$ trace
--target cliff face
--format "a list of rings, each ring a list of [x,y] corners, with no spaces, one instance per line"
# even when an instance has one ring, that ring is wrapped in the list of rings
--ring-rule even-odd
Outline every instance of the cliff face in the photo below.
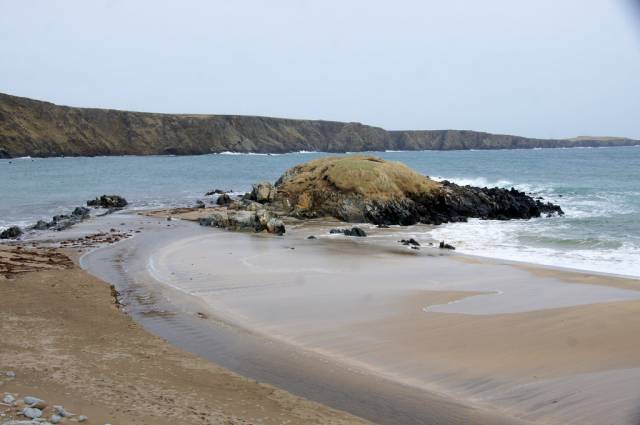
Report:
[[[60,106],[54,104],[0,93],[0,157],[36,156],[40,157],[61,156],[182,154],[203,154],[228,151],[243,152],[276,153],[292,152],[301,150],[335,152],[355,151],[485,149],[588,146],[619,146],[640,144],[640,141],[618,138],[587,138],[556,140],[545,140],[458,130],[390,131],[357,123],[286,119],[262,117],[223,115],[174,115]]]

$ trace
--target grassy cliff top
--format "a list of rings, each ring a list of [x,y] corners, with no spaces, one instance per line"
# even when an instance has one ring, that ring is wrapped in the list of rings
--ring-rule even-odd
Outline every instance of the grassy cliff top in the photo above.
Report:
[[[374,200],[384,200],[403,197],[412,194],[427,193],[439,188],[440,184],[414,171],[402,163],[383,160],[372,156],[347,156],[345,157],[328,157],[314,160],[291,168],[284,174],[278,183],[278,190],[285,193],[291,198],[298,198],[301,194],[316,190],[335,191],[344,194],[360,195],[367,199]]]

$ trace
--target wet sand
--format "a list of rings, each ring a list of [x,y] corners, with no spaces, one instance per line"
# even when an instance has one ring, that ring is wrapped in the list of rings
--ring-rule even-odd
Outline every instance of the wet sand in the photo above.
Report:
[[[20,398],[29,395],[44,399],[51,405],[64,405],[68,411],[89,416],[88,424],[284,424],[366,424],[364,420],[297,397],[276,388],[247,379],[182,350],[147,332],[116,307],[108,285],[80,269],[60,250],[24,248],[15,247],[0,247],[0,353],[0,394],[10,393]],[[0,423],[12,418],[20,419],[13,408],[0,403]],[[7,371],[15,372],[15,379],[5,375]],[[48,416],[52,413],[50,406],[45,412]]]
[[[520,424],[521,421],[444,396],[412,387],[348,365],[327,356],[292,345],[234,322],[212,310],[203,300],[158,282],[150,274],[150,259],[158,249],[170,245],[173,240],[201,235],[212,230],[181,221],[152,220],[141,217],[128,217],[127,225],[142,226],[145,230],[133,238],[86,255],[81,260],[82,266],[102,279],[115,284],[120,291],[125,311],[147,330],[166,339],[171,343],[210,360],[215,363],[248,377],[277,386],[293,393],[370,420],[377,423],[392,424]],[[256,235],[216,232],[236,236],[251,237]],[[266,241],[274,239],[267,237],[261,237]]]
[[[85,268],[133,293],[128,306],[134,318],[149,329],[179,345],[241,373],[261,379],[291,391],[381,423],[517,423],[516,418],[543,423],[637,424],[640,416],[640,340],[634,337],[640,330],[640,281],[470,258],[435,249],[409,250],[384,238],[361,239],[327,235],[315,240],[305,239],[308,234],[326,235],[327,225],[294,226],[284,238],[221,231],[178,221],[141,235],[83,258]],[[140,294],[153,298],[145,313]],[[209,343],[197,342],[207,335],[214,335]],[[215,343],[224,339],[224,351]]]

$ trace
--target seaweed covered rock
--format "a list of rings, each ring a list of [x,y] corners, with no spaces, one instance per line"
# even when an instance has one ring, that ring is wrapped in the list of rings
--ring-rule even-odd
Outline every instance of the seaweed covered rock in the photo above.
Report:
[[[286,171],[276,183],[274,200],[280,205],[289,205],[289,214],[301,218],[331,216],[347,222],[369,222],[380,225],[409,225],[417,223],[438,224],[448,222],[465,221],[471,217],[486,219],[522,219],[563,213],[559,206],[537,200],[515,189],[485,188],[458,185],[446,181],[438,182],[418,173],[401,163],[388,161],[368,156],[323,157],[294,167]]]

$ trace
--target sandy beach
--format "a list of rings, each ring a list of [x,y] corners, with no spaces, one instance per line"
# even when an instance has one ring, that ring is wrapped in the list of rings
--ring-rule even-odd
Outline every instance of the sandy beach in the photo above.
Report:
[[[367,239],[327,234],[335,221],[290,222],[285,237],[204,228],[192,222],[207,211],[184,210],[143,215],[126,213],[77,225],[76,235],[107,232],[115,226],[129,237],[94,249],[74,249],[72,257],[94,277],[62,258],[44,270],[14,273],[3,288],[2,341],[33,341],[6,344],[0,354],[3,369],[15,369],[19,378],[5,382],[3,391],[25,394],[37,390],[37,395],[110,423],[138,423],[139,415],[152,409],[153,423],[175,423],[175,418],[189,418],[189,423],[334,423],[356,423],[521,424],[528,423],[637,424],[640,395],[640,342],[634,337],[640,329],[640,294],[636,280],[470,257],[430,247],[425,239],[421,250],[412,250],[394,241],[397,229],[370,229]],[[106,282],[116,286],[122,306],[118,310]],[[108,323],[99,335],[93,330]]]
[[[390,242],[394,230],[371,230],[371,237],[362,239],[327,235],[332,222],[294,223],[284,238],[209,229],[195,232],[189,223],[176,222],[174,236],[153,236],[145,242],[146,249],[124,261],[140,282],[150,282],[164,289],[163,296],[194,314],[204,312],[206,316],[318,356],[319,361],[344,365],[351,370],[423,391],[423,396],[436,395],[484,411],[529,421],[556,423],[636,423],[640,383],[639,341],[631,336],[639,329],[640,294],[636,280],[468,257],[426,247],[418,252]],[[302,389],[302,394],[337,407],[349,408],[317,395]],[[184,217],[195,220],[201,212],[188,211]],[[371,418],[365,407],[356,414]],[[318,239],[305,239],[313,233]]]
[[[17,399],[30,395],[43,399],[49,404],[48,415],[52,405],[62,405],[69,411],[90,418],[86,423],[139,424],[173,424],[178,423],[201,424],[309,424],[365,424],[365,421],[300,398],[270,386],[249,380],[175,347],[144,330],[116,306],[108,285],[84,272],[59,250],[3,248],[0,252],[0,264],[3,268],[0,287],[0,394],[15,394]],[[14,409],[3,404],[0,408],[1,420],[17,417]],[[23,265],[20,269],[3,267],[10,262]],[[15,373],[15,378],[5,376],[6,371]]]

